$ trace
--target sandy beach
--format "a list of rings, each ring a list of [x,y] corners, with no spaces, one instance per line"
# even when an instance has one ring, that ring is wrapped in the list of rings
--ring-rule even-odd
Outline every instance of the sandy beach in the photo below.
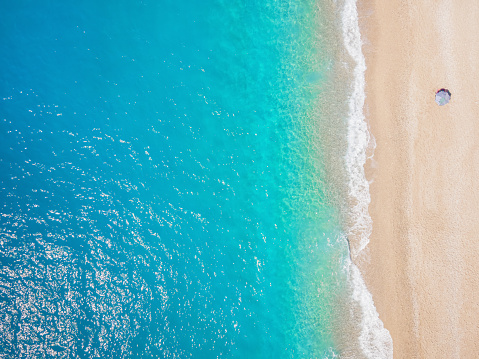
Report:
[[[382,321],[392,336],[395,358],[479,358],[479,107],[479,1],[439,1],[361,0],[359,4],[361,27],[367,66],[365,113],[377,145],[372,159],[366,166],[371,195],[370,213],[373,221],[373,230],[368,247],[357,259]],[[451,103],[439,107],[434,100],[435,90],[448,87],[452,94]]]

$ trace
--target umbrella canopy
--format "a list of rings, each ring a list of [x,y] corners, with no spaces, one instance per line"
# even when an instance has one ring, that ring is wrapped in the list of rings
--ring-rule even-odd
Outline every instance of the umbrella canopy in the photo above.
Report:
[[[440,89],[440,90],[436,92],[435,99],[436,103],[440,106],[442,106],[446,104],[450,101],[451,97],[451,93],[446,89]]]

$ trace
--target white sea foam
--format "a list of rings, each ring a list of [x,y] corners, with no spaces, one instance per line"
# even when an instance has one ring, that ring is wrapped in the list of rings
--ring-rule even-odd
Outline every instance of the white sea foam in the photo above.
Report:
[[[364,355],[370,359],[393,359],[393,346],[392,339],[388,330],[384,328],[383,322],[379,319],[379,315],[374,305],[373,299],[371,294],[368,290],[359,270],[352,262],[349,262],[349,280],[352,285],[352,299],[357,304],[361,311],[361,332],[359,338],[359,344]]]
[[[371,138],[363,111],[365,99],[365,75],[366,65],[364,56],[361,49],[362,45],[359,27],[356,0],[345,0],[342,16],[342,26],[344,43],[347,51],[352,58],[355,64],[353,72],[353,86],[352,93],[349,99],[348,128],[348,144],[346,158],[346,168],[348,172],[349,182],[348,187],[352,205],[350,218],[353,222],[350,227],[350,238],[354,238],[355,242],[351,247],[351,254],[354,259],[368,244],[372,226],[372,221],[368,212],[368,207],[370,202],[369,185],[364,174],[364,165],[366,161],[366,154]]]
[[[356,0],[345,0],[342,15],[342,25],[344,44],[347,51],[354,63],[352,92],[349,101],[348,126],[347,136],[348,144],[345,162],[349,180],[348,187],[351,206],[350,221],[348,237],[355,242],[350,244],[351,258],[356,258],[359,253],[367,246],[372,229],[372,220],[368,211],[370,201],[369,184],[365,176],[364,167],[367,157],[368,147],[372,145],[371,138],[363,111],[365,99],[365,76],[366,64],[362,49],[362,45],[360,33]],[[389,331],[384,326],[379,317],[372,298],[358,269],[352,262],[348,259],[348,276],[352,289],[352,299],[359,309],[361,317],[359,342],[361,350],[366,357],[372,359],[388,359],[393,357],[393,344]]]

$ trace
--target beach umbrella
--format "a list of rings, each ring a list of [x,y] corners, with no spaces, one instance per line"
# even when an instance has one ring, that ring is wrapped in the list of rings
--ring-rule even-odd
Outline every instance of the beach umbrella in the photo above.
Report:
[[[450,101],[451,97],[451,93],[446,89],[441,89],[436,92],[435,99],[436,103],[440,106],[442,106],[446,104]]]

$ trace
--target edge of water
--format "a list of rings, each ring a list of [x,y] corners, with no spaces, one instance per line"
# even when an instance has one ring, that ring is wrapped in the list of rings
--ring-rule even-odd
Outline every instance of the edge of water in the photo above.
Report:
[[[347,129],[347,150],[345,158],[346,169],[348,176],[348,196],[351,204],[349,217],[351,221],[347,234],[349,239],[354,238],[354,244],[349,246],[351,258],[345,261],[349,284],[352,288],[352,299],[360,309],[361,320],[360,324],[359,345],[365,357],[373,359],[393,359],[393,343],[389,332],[384,326],[374,305],[373,299],[358,268],[352,261],[368,244],[372,229],[372,220],[369,214],[368,208],[371,201],[369,186],[364,169],[367,158],[367,152],[373,142],[363,111],[366,96],[365,91],[365,79],[366,63],[362,48],[362,43],[358,17],[357,0],[345,0],[341,16],[344,46],[354,62],[352,92],[349,98],[349,106]]]

